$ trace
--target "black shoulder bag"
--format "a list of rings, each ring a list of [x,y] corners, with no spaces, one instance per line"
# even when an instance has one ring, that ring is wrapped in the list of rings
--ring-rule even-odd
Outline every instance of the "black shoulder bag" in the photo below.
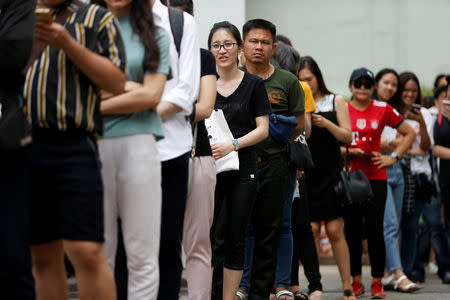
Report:
[[[290,145],[290,160],[291,166],[298,170],[305,170],[314,168],[314,164],[312,158],[307,142],[306,143],[305,133],[303,132],[300,136],[295,139]]]
[[[339,176],[340,180],[334,188],[336,193],[338,197],[342,199],[342,206],[355,205],[362,204],[371,200],[374,198],[373,192],[369,181],[363,172],[357,168],[356,162],[354,160],[355,172],[350,172],[351,163],[350,162],[351,158],[348,149],[348,145],[346,145],[346,154],[344,157],[344,169],[340,171]]]

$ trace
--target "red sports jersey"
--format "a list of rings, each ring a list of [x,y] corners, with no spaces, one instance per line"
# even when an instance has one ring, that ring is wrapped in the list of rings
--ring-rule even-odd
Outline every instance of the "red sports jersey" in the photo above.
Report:
[[[385,126],[396,128],[400,125],[404,118],[391,106],[385,102],[374,100],[373,99],[369,107],[362,111],[355,109],[350,102],[347,103],[349,110],[352,132],[352,141],[348,148],[361,148],[365,153],[369,154],[373,152],[380,152],[380,137]],[[385,168],[380,169],[373,164],[371,157],[364,159],[353,157],[357,165],[358,169],[362,170],[368,179],[387,179],[387,174]]]

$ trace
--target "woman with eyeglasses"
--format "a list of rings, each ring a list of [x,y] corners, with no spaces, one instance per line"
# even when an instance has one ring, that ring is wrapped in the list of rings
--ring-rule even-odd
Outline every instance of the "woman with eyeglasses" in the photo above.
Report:
[[[383,234],[383,220],[387,191],[387,180],[386,167],[392,165],[400,159],[410,146],[414,138],[414,131],[403,121],[403,117],[387,103],[372,99],[372,95],[375,88],[375,80],[372,72],[365,68],[360,68],[353,71],[350,78],[349,88],[352,93],[352,100],[346,104],[349,110],[352,133],[352,142],[348,145],[352,163],[352,172],[356,169],[362,170],[370,182],[374,198],[360,204],[351,204],[346,206],[344,210],[345,232],[350,254],[351,274],[353,278],[352,286],[355,296],[360,296],[366,291],[362,281],[362,268],[361,263],[363,227],[368,241],[368,247],[370,259],[372,280],[371,289],[371,297],[375,299],[383,299],[385,295],[381,279],[384,273],[385,259],[385,246]],[[382,132],[386,125],[396,129],[404,138],[395,148],[390,155],[381,155],[380,150],[380,140]],[[345,147],[341,147],[341,152],[346,153]]]
[[[241,49],[242,42],[239,30],[229,22],[225,21],[213,25],[208,38],[209,49],[215,56],[219,78],[217,82],[217,92],[215,109],[222,109],[229,127],[234,139],[226,142],[217,143],[211,145],[213,157],[217,160],[233,151],[238,151],[239,157],[239,170],[218,173],[215,195],[214,219],[211,231],[211,239],[213,251],[212,267],[223,265],[223,300],[233,300],[240,282],[244,265],[244,254],[246,231],[256,194],[256,173],[257,155],[251,147],[267,137],[269,128],[268,115],[271,111],[271,107],[263,81],[258,77],[238,69],[238,55]],[[215,231],[218,226],[223,230],[224,243],[215,243]],[[219,213],[224,208],[224,217],[218,218]]]
[[[393,289],[402,292],[412,292],[417,290],[421,287],[411,281],[404,273],[402,268],[399,248],[400,234],[400,224],[402,213],[402,207],[404,191],[404,180],[401,162],[397,162],[385,169],[388,175],[387,184],[387,195],[385,207],[383,227],[386,255],[385,273],[382,282],[385,289]],[[392,103],[399,97],[398,92],[399,76],[395,70],[388,68],[384,68],[375,75],[376,87],[373,96],[380,101]],[[380,148],[383,154],[390,154],[404,137],[397,134],[397,130],[386,125],[381,136]]]
[[[315,102],[316,110],[311,117],[312,129],[308,143],[315,166],[312,170],[305,170],[305,184],[307,189],[306,193],[310,210],[310,218],[312,230],[317,249],[319,249],[320,227],[320,222],[325,221],[326,231],[331,243],[341,277],[344,300],[355,299],[351,289],[350,276],[350,265],[349,252],[345,238],[341,206],[334,189],[339,179],[338,175],[342,167],[339,143],[347,143],[351,141],[351,130],[348,109],[342,96],[331,93],[326,86],[321,72],[315,60],[309,56],[301,57],[298,75],[300,80],[306,81],[311,88]],[[316,282],[309,299],[320,299],[322,287],[315,276]]]

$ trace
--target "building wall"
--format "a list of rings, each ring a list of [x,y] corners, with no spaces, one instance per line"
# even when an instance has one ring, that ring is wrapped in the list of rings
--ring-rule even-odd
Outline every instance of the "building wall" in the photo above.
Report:
[[[376,72],[384,67],[392,67],[398,71],[411,70],[417,74],[423,86],[431,87],[436,75],[441,72],[450,73],[450,40],[449,36],[450,20],[450,0],[432,0],[428,1],[410,0],[315,0],[246,0],[246,19],[263,18],[270,20],[277,26],[278,33],[287,35],[302,55],[309,55],[315,58],[321,69],[328,87],[338,93],[350,94],[347,87],[350,74],[354,68],[365,66]]]
[[[214,23],[226,20],[237,26],[241,30],[242,26],[245,22],[246,18],[245,13],[245,0],[229,0],[225,1],[211,0],[194,0],[194,14],[198,26],[200,47],[207,48],[207,40],[210,30]]]

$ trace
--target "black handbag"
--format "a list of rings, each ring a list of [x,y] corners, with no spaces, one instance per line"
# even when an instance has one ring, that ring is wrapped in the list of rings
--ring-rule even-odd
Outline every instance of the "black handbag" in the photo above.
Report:
[[[344,157],[344,168],[339,173],[339,182],[334,188],[337,195],[342,201],[342,206],[355,205],[362,204],[371,200],[374,198],[373,192],[369,181],[363,172],[357,168],[356,162],[353,161],[356,170],[354,172],[350,172],[350,156],[348,152],[348,145],[346,145],[346,154]]]
[[[314,168],[314,165],[310,151],[308,146],[306,140],[304,133],[303,133],[293,141],[290,145],[290,160],[291,166],[298,170],[305,170]]]
[[[25,115],[21,106],[20,105],[18,97],[15,97],[0,95],[0,102],[1,106],[0,111],[0,153],[6,153],[18,151],[30,145],[32,141],[31,131],[32,132],[31,126]]]

